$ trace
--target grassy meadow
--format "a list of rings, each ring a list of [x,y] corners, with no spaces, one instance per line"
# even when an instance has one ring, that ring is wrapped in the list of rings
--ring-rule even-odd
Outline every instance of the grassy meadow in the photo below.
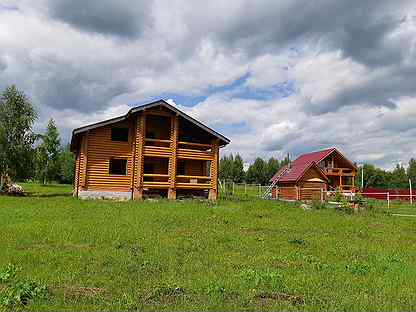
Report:
[[[164,200],[137,202],[81,201],[71,197],[71,187],[56,185],[44,186],[25,184],[29,195],[23,198],[0,196],[0,310],[67,311],[164,310],[194,311],[255,310],[316,311],[320,310],[343,311],[416,311],[416,218],[396,217],[376,211],[348,214],[330,209],[304,211],[295,204],[255,199],[239,200],[221,200],[215,204],[197,201],[184,201],[170,202]],[[11,298],[22,293],[21,289],[30,290],[33,298],[24,301],[25,306],[15,302]]]

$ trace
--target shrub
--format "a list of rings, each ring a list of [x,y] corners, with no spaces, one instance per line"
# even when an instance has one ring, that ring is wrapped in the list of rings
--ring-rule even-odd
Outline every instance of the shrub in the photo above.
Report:
[[[357,193],[354,198],[353,202],[356,204],[357,204],[361,207],[366,205],[367,201],[366,200],[361,194]]]
[[[18,305],[22,305],[26,306],[31,299],[38,297],[45,298],[47,295],[47,290],[46,286],[39,284],[33,281],[20,281],[11,285],[4,296],[0,298],[0,305],[7,307],[12,307]]]
[[[338,188],[334,196],[334,201],[339,202],[343,202],[341,201],[345,200],[345,198],[343,194],[341,193],[339,189]]]

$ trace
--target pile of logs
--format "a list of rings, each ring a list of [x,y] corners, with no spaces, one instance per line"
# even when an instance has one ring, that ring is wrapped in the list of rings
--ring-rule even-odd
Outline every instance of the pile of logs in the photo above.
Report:
[[[24,196],[24,191],[23,187],[17,184],[12,183],[10,177],[7,175],[6,175],[2,177],[0,185],[0,193],[2,193],[8,195],[20,196]]]

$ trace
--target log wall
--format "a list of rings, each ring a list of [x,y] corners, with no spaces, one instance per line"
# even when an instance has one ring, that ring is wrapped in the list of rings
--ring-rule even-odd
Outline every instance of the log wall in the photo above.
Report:
[[[94,129],[89,132],[87,136],[87,140],[88,144],[87,149],[87,164],[86,187],[89,190],[129,191],[131,190],[133,166],[132,151],[133,133],[132,123],[127,121],[119,123],[113,125],[113,127],[129,128],[129,138],[128,142],[111,141],[111,127],[110,126]],[[123,159],[127,159],[127,175],[109,175],[109,164],[111,158]]]

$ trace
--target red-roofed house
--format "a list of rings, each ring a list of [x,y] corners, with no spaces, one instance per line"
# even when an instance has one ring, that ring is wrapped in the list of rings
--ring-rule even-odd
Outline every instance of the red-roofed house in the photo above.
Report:
[[[336,148],[333,148],[301,155],[288,165],[281,168],[271,179],[272,185],[277,186],[272,193],[274,197],[297,200],[304,200],[319,199],[324,191],[337,189],[343,192],[352,192],[356,189],[354,184],[357,167],[341,153]]]

